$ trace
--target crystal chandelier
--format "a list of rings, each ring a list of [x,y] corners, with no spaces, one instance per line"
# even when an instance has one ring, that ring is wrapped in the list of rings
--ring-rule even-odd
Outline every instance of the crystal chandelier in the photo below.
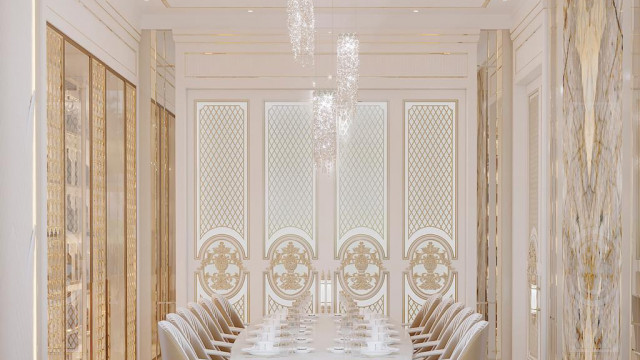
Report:
[[[288,27],[294,58],[297,62],[304,66],[313,64],[314,60],[315,42],[315,24],[313,0],[288,0]]]
[[[351,33],[339,34],[337,45],[337,104],[338,130],[343,137],[348,133],[349,127],[354,116],[357,104],[358,98],[359,60],[359,41],[356,34]]]
[[[314,164],[317,169],[322,169],[323,172],[331,172],[335,164],[336,156],[336,101],[334,91],[324,90],[316,90],[313,94],[313,133],[314,155]]]

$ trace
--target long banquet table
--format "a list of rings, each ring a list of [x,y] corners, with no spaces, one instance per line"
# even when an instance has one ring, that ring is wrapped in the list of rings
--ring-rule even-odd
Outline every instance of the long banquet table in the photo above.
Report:
[[[295,358],[313,360],[343,359],[360,358],[370,358],[356,353],[349,353],[335,354],[329,351],[328,348],[340,345],[334,340],[340,337],[338,330],[338,325],[334,320],[333,315],[318,315],[318,321],[312,327],[310,336],[312,341],[304,346],[315,348],[312,352],[304,354],[292,353],[284,351],[277,355],[270,358]],[[412,343],[408,335],[397,322],[392,321],[390,322],[398,332],[396,336],[400,341],[392,346],[398,348],[399,351],[386,356],[375,356],[378,358],[400,360],[408,360],[412,358],[413,350]],[[231,350],[231,360],[255,360],[261,358],[241,351],[244,348],[250,347],[254,344],[248,343],[249,330],[244,330],[235,342]]]

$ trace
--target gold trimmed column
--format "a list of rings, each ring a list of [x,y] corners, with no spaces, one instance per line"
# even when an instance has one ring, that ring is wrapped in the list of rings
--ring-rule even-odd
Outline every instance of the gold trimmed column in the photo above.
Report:
[[[65,325],[65,236],[64,193],[64,131],[63,96],[63,73],[64,43],[62,35],[47,27],[47,195],[47,282],[48,322],[47,351],[49,360],[63,360],[65,356],[66,340]]]
[[[92,299],[91,318],[92,345],[90,357],[94,360],[106,360],[107,350],[107,337],[106,268],[106,152],[105,89],[106,73],[105,66],[93,58],[91,64],[91,181],[91,253],[92,257],[91,266],[91,295]]]
[[[126,306],[126,352],[127,360],[136,360],[136,342],[137,278],[137,180],[136,157],[136,88],[127,83],[125,96],[126,100],[125,148],[126,200]]]

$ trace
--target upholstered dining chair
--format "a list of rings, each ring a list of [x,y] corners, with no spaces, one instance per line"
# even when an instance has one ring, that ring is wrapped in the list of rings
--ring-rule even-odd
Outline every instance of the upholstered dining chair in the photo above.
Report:
[[[441,350],[445,346],[453,334],[453,333],[464,320],[473,314],[473,310],[470,308],[464,308],[457,313],[443,328],[442,331],[434,331],[427,341],[412,345],[415,352],[431,350],[437,350],[439,345]]]
[[[488,325],[488,321],[480,321],[473,326],[465,335],[457,346],[450,358],[450,360],[486,360],[487,351]]]
[[[468,308],[460,312],[447,328],[443,334],[440,340],[428,343],[422,343],[423,347],[419,348],[416,353],[420,353],[430,351],[445,351],[449,345],[448,354],[452,353],[457,344],[454,341],[454,336],[459,336],[455,341],[459,341],[462,331],[457,334],[456,333],[461,327],[464,322],[467,321],[467,327],[471,326],[476,323],[482,320],[482,315],[477,313],[473,313],[472,309]],[[439,360],[440,354],[435,356],[426,357],[427,360]],[[432,345],[436,345],[431,347],[428,345]]]
[[[416,316],[416,317],[410,326],[408,330],[409,334],[412,335],[420,333],[423,330],[426,323],[442,300],[442,295],[435,295],[428,298],[420,311]]]
[[[160,321],[158,324],[158,336],[163,360],[208,360],[206,359],[198,358],[190,344],[178,329],[168,321]]]
[[[187,321],[196,332],[206,348],[209,349],[218,350],[222,351],[229,352],[233,344],[225,341],[217,341],[211,333],[199,319],[196,315],[187,309],[182,307],[177,309],[177,314]],[[217,338],[222,339],[222,336],[217,332]]]
[[[224,316],[219,309],[215,306],[211,300],[207,299],[202,299],[199,303],[209,314],[212,318],[218,325],[219,329],[225,334],[237,336],[238,332],[233,331],[231,327],[228,324]]]
[[[222,322],[221,327],[226,333],[225,326],[229,329],[230,333],[237,334],[241,332],[245,328],[239,328],[235,326],[230,316],[227,311],[223,305],[218,305],[217,301],[203,297],[200,300],[200,302],[218,322]]]
[[[188,308],[192,311],[205,326],[210,332],[215,340],[219,341],[223,341],[232,343],[236,341],[237,336],[224,333],[221,329],[218,323],[209,313],[203,306],[197,303],[188,303]]]
[[[167,320],[180,330],[181,333],[190,344],[198,358],[216,360],[223,360],[229,357],[231,354],[222,351],[210,349],[206,349],[202,341],[195,331],[187,321],[179,315],[174,313],[167,314]]]
[[[232,305],[227,298],[219,294],[214,294],[213,300],[223,308],[230,318],[233,326],[237,328],[242,329],[246,328],[246,326],[242,319],[236,310]]]
[[[434,360],[449,359],[464,336],[473,326],[481,320],[481,315],[477,314],[474,314],[463,321],[453,334],[447,343],[442,349],[420,352],[413,355],[413,359],[423,359]]]
[[[453,299],[449,297],[442,300],[434,310],[433,312],[427,320],[421,332],[415,335],[411,335],[411,341],[415,343],[422,342],[429,338],[434,327],[446,310],[454,303]]]

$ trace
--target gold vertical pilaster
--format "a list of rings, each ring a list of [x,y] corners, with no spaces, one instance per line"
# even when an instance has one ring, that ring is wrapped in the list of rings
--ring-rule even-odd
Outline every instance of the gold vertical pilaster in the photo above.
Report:
[[[63,80],[64,42],[63,37],[51,28],[47,28],[47,176],[47,269],[48,331],[48,359],[53,360],[63,360],[65,356],[66,341],[65,326],[65,248],[64,181],[64,133]]]
[[[126,204],[126,323],[126,352],[127,360],[136,360],[136,329],[137,277],[137,193],[136,144],[136,88],[127,83],[126,88],[126,112],[125,137]]]
[[[91,286],[92,303],[91,316],[92,344],[91,359],[96,360],[107,360],[107,330],[106,257],[106,148],[105,93],[106,70],[104,65],[92,58],[91,67],[91,183]]]

